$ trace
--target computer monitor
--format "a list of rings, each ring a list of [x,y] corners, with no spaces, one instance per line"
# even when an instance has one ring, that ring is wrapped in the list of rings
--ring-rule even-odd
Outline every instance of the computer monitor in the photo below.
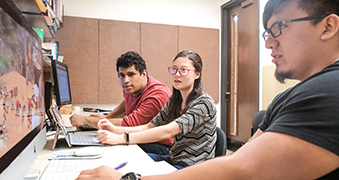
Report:
[[[44,97],[43,70],[41,50],[41,40],[30,25],[27,20],[23,18],[21,12],[15,5],[12,0],[1,0],[0,3],[0,106],[0,144],[0,179],[23,179],[29,170],[32,164],[46,143],[46,132],[44,126],[44,119],[45,115],[44,106]]]
[[[55,96],[55,100],[58,107],[60,107],[64,105],[72,104],[71,92],[70,85],[68,69],[68,66],[56,60],[52,60],[51,67],[52,65],[52,88]]]

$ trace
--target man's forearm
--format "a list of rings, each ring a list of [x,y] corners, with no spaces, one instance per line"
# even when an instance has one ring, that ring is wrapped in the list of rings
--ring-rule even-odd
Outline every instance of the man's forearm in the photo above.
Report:
[[[97,128],[97,125],[100,119],[99,117],[86,116],[85,119],[85,123],[83,124],[87,124],[95,128]]]
[[[195,180],[216,179],[214,180],[231,179],[229,180],[235,179],[232,174],[237,172],[235,171],[232,173],[228,173],[233,170],[235,169],[229,168],[225,168],[225,164],[227,164],[227,157],[222,157],[220,158],[212,159],[196,165],[187,167],[183,169],[177,171],[173,173],[160,175],[150,176],[141,177],[141,180],[156,180],[160,179],[165,180],[170,180],[174,179],[183,180]],[[227,173],[227,176],[223,175]],[[243,179],[240,176],[239,179]],[[232,166],[231,164],[228,165]]]
[[[97,126],[98,122],[103,118],[98,117],[88,116],[85,117],[85,123],[83,124],[87,124],[93,127],[97,128]],[[113,125],[117,126],[121,126],[122,122],[122,118],[109,118],[111,119],[107,119],[111,122],[112,122]]]
[[[110,113],[106,115],[106,118],[111,118],[113,119],[118,118],[116,119],[122,118],[125,114],[125,112],[117,112],[111,111]]]
[[[109,118],[118,118],[123,117],[124,114],[125,116],[125,103],[123,100],[118,106],[109,113],[106,117]]]

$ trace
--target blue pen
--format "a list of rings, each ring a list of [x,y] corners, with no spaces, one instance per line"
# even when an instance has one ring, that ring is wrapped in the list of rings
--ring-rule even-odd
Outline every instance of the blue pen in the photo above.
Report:
[[[125,166],[127,163],[128,162],[125,162],[121,164],[114,168],[116,170],[118,170]]]

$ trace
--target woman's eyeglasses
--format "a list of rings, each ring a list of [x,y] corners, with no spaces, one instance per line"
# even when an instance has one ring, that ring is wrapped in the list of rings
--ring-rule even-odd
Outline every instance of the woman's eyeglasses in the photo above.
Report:
[[[178,73],[182,76],[187,76],[191,70],[192,69],[186,69],[184,68],[180,69],[172,67],[168,67],[168,72],[173,75],[177,74],[178,70],[180,72]]]

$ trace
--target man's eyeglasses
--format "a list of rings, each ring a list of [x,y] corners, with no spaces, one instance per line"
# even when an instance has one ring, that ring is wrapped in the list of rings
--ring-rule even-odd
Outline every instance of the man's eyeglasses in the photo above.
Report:
[[[168,72],[173,75],[177,74],[178,70],[180,72],[178,73],[182,76],[187,76],[191,70],[192,69],[184,69],[186,68],[180,69],[172,67],[168,67]]]
[[[317,15],[315,16],[310,16],[301,18],[285,20],[283,21],[277,21],[272,24],[270,28],[266,29],[262,35],[266,42],[269,35],[270,33],[274,39],[282,34],[282,30],[280,30],[284,28],[290,23],[300,21],[307,21],[319,18],[323,18],[327,16],[328,15]]]

